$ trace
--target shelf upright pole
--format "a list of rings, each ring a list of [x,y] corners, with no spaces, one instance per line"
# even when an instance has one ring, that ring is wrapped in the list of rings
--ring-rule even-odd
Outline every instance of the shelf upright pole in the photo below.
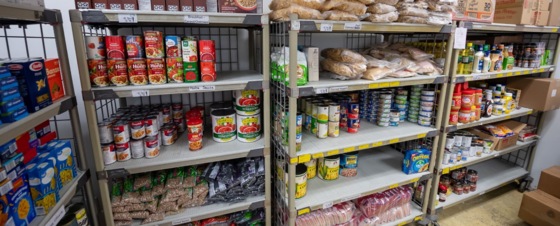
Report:
[[[297,84],[297,63],[290,63],[289,66],[289,117],[289,152],[290,160],[293,158],[297,158],[296,149],[296,127],[297,105],[297,95],[299,95]],[[288,181],[289,186],[288,189],[288,207],[290,212],[289,217],[289,226],[294,226],[297,215],[297,211],[295,205],[295,164],[290,163],[288,166],[288,172],[289,176]],[[298,36],[299,30],[295,30],[293,23],[300,23],[296,14],[290,14],[290,21],[292,25],[289,30],[289,62],[297,62],[297,52]]]
[[[270,226],[272,221],[271,212],[271,202],[272,198],[271,193],[271,188],[272,184],[271,179],[272,167],[270,154],[271,150],[270,140],[271,136],[271,103],[269,83],[270,77],[270,27],[268,21],[268,15],[262,15],[261,21],[262,23],[262,30],[261,34],[262,40],[262,63],[263,85],[263,89],[264,127],[263,125],[264,133],[264,145],[265,145],[263,154],[265,159],[265,199],[266,221],[266,225]]]

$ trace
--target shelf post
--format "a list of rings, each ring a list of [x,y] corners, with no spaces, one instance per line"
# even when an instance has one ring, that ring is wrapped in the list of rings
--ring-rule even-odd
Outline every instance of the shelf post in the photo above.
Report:
[[[270,151],[271,149],[270,141],[271,143],[271,98],[270,86],[263,87],[263,94],[264,126],[262,127],[264,131],[264,153],[263,153],[265,160],[265,199],[266,221],[267,226],[271,226],[272,216],[272,210],[271,206],[272,200],[271,189],[272,183],[270,174],[276,172],[270,169],[272,168]],[[270,27],[268,21],[268,15],[262,15],[261,21],[266,21],[266,23],[262,23],[262,30],[261,34],[262,40],[262,64],[263,84],[269,84],[270,74]],[[253,60],[249,61],[253,63]]]

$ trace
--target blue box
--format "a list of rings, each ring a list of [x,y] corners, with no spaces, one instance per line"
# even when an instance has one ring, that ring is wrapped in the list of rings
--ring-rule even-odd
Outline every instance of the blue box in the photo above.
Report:
[[[9,204],[9,211],[15,226],[22,226],[29,225],[37,215],[33,207],[33,201],[31,197],[31,194],[26,175],[22,175],[22,176],[12,181],[13,189],[7,193],[7,197]]]
[[[25,174],[25,166],[23,162],[19,162],[15,167],[8,171],[7,170],[7,175],[8,179],[12,181],[14,183],[15,180],[19,178],[23,175]]]
[[[16,110],[8,113],[4,113],[0,114],[0,120],[4,123],[11,123],[22,119],[28,116],[28,109],[25,107],[21,107]]]
[[[0,160],[3,160],[0,162],[8,161],[10,156],[17,150],[17,145],[15,141],[15,139],[13,139],[2,145],[0,145]]]
[[[53,164],[55,171],[55,172],[59,172],[57,165],[56,153],[53,151],[49,151],[51,152],[44,152],[38,155],[36,159],[39,161],[43,162],[44,161],[51,161],[52,165]],[[62,186],[59,174],[57,174],[59,173],[55,174],[56,185],[59,190],[62,189]]]
[[[21,97],[16,97],[10,100],[2,102],[0,102],[0,112],[5,113],[11,112],[16,110],[20,108],[25,106],[23,98],[20,96]]]
[[[407,150],[404,157],[402,170],[407,174],[413,174],[428,171],[430,159],[431,151],[423,148],[421,149]]]
[[[13,87],[8,89],[2,90],[0,90],[0,103],[8,101],[21,96],[18,87]]]
[[[21,163],[23,163],[24,159],[24,157],[22,153],[15,153],[11,156],[10,156],[9,160],[3,163],[3,166],[6,171],[6,172],[10,172],[15,168]]]
[[[21,95],[23,97],[29,112],[33,113],[52,104],[47,75],[45,68],[43,59],[24,59],[26,60],[14,61],[5,64],[10,70],[13,76],[17,78]]]
[[[77,177],[77,171],[75,162],[73,158],[71,145],[70,141],[64,140],[59,140],[53,151],[56,153],[57,164],[56,165],[62,186],[63,187],[72,181],[73,178]]]
[[[3,90],[15,87],[18,87],[18,83],[16,77],[14,76],[10,76],[5,78],[0,78],[0,90]]]
[[[59,200],[58,191],[56,184],[55,171],[51,161],[44,161],[42,162],[36,159],[29,163],[26,168],[31,192],[31,196],[33,200],[33,204],[37,215],[46,215],[52,210],[55,205]]]
[[[9,69],[7,68],[9,67],[4,66],[0,66],[0,78],[5,78],[11,76],[11,73]]]

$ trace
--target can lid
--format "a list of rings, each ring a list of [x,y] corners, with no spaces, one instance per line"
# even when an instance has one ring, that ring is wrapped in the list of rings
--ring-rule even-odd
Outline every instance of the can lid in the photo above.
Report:
[[[210,105],[210,109],[217,110],[232,109],[233,105],[231,102],[216,102]]]
[[[325,159],[336,160],[334,159],[338,160],[339,159],[339,155],[334,155],[336,156],[330,156],[324,157]]]
[[[300,175],[302,174],[307,173],[307,165],[306,167],[303,163],[299,163],[301,164],[296,165],[296,175]]]
[[[199,119],[190,119],[192,120],[188,120],[187,123],[188,126],[199,125],[201,125],[203,122],[203,120]]]
[[[188,111],[185,114],[186,117],[197,117],[199,118],[203,116],[201,114],[200,111],[197,111],[192,109]],[[213,111],[212,114],[213,114],[218,111],[226,111],[224,110],[215,110],[217,111]],[[231,111],[233,111],[232,109]]]
[[[354,151],[356,152],[343,153],[343,155],[358,155],[359,151]]]
[[[211,113],[212,116],[224,116],[233,115],[235,114],[235,110],[231,109],[227,109],[225,110],[216,110]]]

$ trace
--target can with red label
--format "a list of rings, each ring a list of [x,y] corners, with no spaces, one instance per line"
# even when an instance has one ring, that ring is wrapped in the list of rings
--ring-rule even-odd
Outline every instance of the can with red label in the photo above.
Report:
[[[130,126],[132,138],[137,140],[142,139],[146,136],[145,128],[142,117],[135,117],[130,120]]]
[[[184,132],[185,130],[185,122],[183,118],[177,118],[172,120],[174,121],[174,122],[176,126],[178,132]]]
[[[142,36],[126,36],[125,41],[126,39],[126,47],[127,57],[130,58],[144,58],[144,40]]]
[[[172,116],[171,109],[168,107],[164,107],[162,110],[162,120],[163,124],[166,124],[171,122],[173,117]]]
[[[145,157],[144,156],[144,144],[143,140],[132,140],[128,143],[130,143],[130,147],[132,158],[136,159]]]
[[[215,61],[216,59],[215,54],[216,56],[215,49],[215,42],[212,40],[200,40],[198,42],[200,54],[200,61],[203,62],[211,61]]]
[[[211,61],[209,62],[200,62],[201,77],[201,81],[208,82],[215,81],[216,79],[216,73],[215,66],[215,62]]]
[[[145,48],[146,58],[156,59],[160,59],[164,57],[165,54],[163,40],[163,33],[159,31],[146,31],[144,32],[144,36]]]
[[[112,143],[113,141],[112,126],[111,122],[104,121],[98,123],[98,130],[100,141],[101,144],[105,144]]]
[[[105,38],[107,57],[109,59],[125,59],[125,47],[124,43],[123,38],[122,36],[106,36]]]
[[[115,148],[114,144],[102,144],[101,146],[103,157],[103,158],[105,165],[109,165],[114,163],[115,161],[116,163],[116,157]]]
[[[348,119],[348,125],[347,132],[352,133],[357,133],[360,125],[360,120],[358,119]]]
[[[88,59],[92,60],[96,60],[105,59],[106,57],[106,50],[104,37],[98,36],[87,36],[85,37],[86,47],[86,51]]]
[[[161,130],[162,141],[162,145],[171,145],[175,142],[174,134],[173,130],[174,131],[172,126],[163,126]]]
[[[182,103],[173,103],[172,106],[173,115],[173,119],[176,119],[183,118],[183,107]]]
[[[168,82],[171,83],[184,83],[184,70],[183,59],[179,57],[180,58],[168,58],[166,59],[167,69]]]
[[[192,151],[196,151],[201,149],[202,147],[202,142],[203,134],[201,133],[194,133],[196,134],[189,133],[188,136],[189,150]]]
[[[129,59],[127,60],[128,70],[128,74],[129,80],[132,85],[144,85],[148,84],[148,76],[147,68],[146,59],[138,58],[140,59]]]
[[[181,37],[177,36],[166,36],[165,39],[165,45],[166,53],[166,57],[171,58],[182,57],[182,50],[181,41]]]
[[[147,59],[148,76],[150,84],[163,84],[167,83],[166,72],[166,64],[164,59]]]
[[[129,127],[127,123],[121,122],[123,121],[115,123],[112,127],[113,135],[115,144],[121,144],[128,143],[128,141],[130,140]]]
[[[155,136],[157,135],[159,130],[158,125],[157,116],[148,116],[143,121],[146,133],[146,136]]]
[[[128,77],[127,65],[127,61],[123,59],[117,59],[119,60],[112,59],[108,59],[107,62],[109,81],[113,84],[117,86],[125,86],[129,84]]]
[[[121,144],[116,144],[115,147],[115,151],[117,156],[117,160],[120,162],[129,160],[130,158],[131,160],[131,155],[130,146],[128,142]]]
[[[144,139],[144,154],[146,158],[154,158],[158,156],[160,147],[158,137],[156,136],[152,137],[148,137]]]
[[[92,88],[93,87],[104,87],[109,85],[109,80],[107,71],[107,67],[106,60],[88,60],[88,65],[89,75]]]

